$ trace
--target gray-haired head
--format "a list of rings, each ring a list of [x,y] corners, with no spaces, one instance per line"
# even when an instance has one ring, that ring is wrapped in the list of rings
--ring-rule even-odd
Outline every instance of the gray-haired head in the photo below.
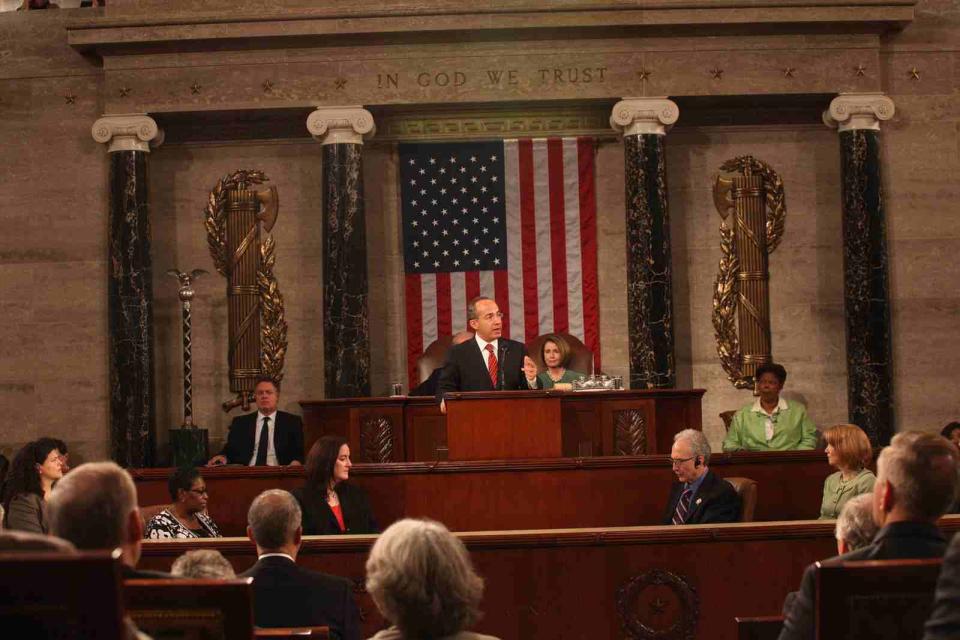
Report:
[[[81,550],[113,549],[126,543],[131,512],[137,510],[136,488],[128,472],[112,462],[83,463],[57,482],[47,502],[47,514],[51,534],[67,540]]]
[[[273,489],[262,492],[254,499],[248,511],[247,520],[254,542],[262,549],[277,549],[295,543],[298,529],[301,525],[301,510],[296,500],[289,492],[279,489]]]
[[[958,456],[957,447],[938,434],[927,432],[902,432],[895,435],[888,446],[881,451],[877,461],[877,482],[874,491],[883,491],[887,483],[893,488],[893,498],[898,508],[912,519],[933,522],[946,512],[954,503],[957,494],[958,478],[957,468]],[[885,517],[882,513],[875,512],[874,516],[881,525]]]
[[[178,577],[198,579],[232,579],[236,577],[235,571],[230,563],[219,551],[210,549],[199,549],[186,552],[177,558],[172,565],[171,574]]]
[[[836,539],[845,543],[845,551],[851,551],[862,548],[870,544],[878,529],[872,515],[872,503],[873,497],[871,493],[856,496],[848,501],[843,507],[836,523],[835,532]]]
[[[453,635],[473,624],[480,617],[479,606],[483,591],[483,580],[475,573],[464,544],[440,523],[427,520],[404,519],[393,524],[377,538],[366,564],[366,587],[383,616],[398,627],[405,637],[439,638]]]
[[[694,456],[702,456],[704,466],[708,465],[711,454],[711,448],[707,439],[703,432],[695,429],[683,429],[674,436],[674,443],[684,440],[688,443]]]

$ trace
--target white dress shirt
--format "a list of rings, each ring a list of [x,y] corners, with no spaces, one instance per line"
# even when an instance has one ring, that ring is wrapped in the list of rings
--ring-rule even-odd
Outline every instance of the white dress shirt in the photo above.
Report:
[[[498,343],[498,338],[491,342],[487,342],[478,335],[475,335],[475,339],[479,347],[484,358],[486,365],[489,372],[489,361],[491,354],[486,351],[486,346],[489,344],[493,346],[493,356],[499,358]],[[498,361],[498,367],[499,365],[499,359]]]
[[[271,466],[279,466],[275,448],[274,437],[276,430],[276,420],[278,412],[274,411],[272,414],[266,415],[258,411],[256,419],[256,427],[254,435],[254,445],[252,457],[249,462],[249,466],[255,465],[258,453],[260,438],[262,430],[264,417],[269,418],[268,427],[268,446],[266,460],[266,465]]]

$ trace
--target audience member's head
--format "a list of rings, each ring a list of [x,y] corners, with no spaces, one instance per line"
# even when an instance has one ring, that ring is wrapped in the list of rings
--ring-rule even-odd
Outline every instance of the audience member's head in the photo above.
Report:
[[[254,499],[248,511],[247,535],[257,545],[258,555],[276,552],[285,553],[295,558],[300,546],[302,534],[301,520],[302,516],[300,507],[295,498],[286,490],[275,489],[265,491]]]
[[[867,467],[872,460],[872,447],[868,438],[864,431],[854,424],[840,424],[829,428],[824,433],[824,438],[827,446],[826,451],[829,463],[840,470],[858,471]]]
[[[783,388],[787,377],[787,372],[783,366],[775,363],[766,363],[758,366],[754,374],[755,390],[759,396],[762,404],[772,405],[779,402],[779,395]]]
[[[15,456],[4,486],[4,493],[3,504],[8,510],[10,501],[19,494],[34,494],[44,498],[45,491],[49,491],[53,484],[62,477],[62,468],[59,461],[60,452],[56,448],[56,444],[53,439],[43,438],[39,440],[27,443]]]
[[[58,536],[70,542],[81,550],[89,550],[121,548],[124,564],[135,568],[140,556],[143,527],[137,503],[136,489],[132,479],[126,471],[113,462],[83,463],[57,483],[49,498],[47,508],[51,534]]]
[[[871,494],[861,494],[850,499],[843,507],[836,523],[835,532],[839,555],[862,548],[870,544],[878,529],[877,525],[873,519],[872,508],[873,499]]]
[[[43,443],[45,447],[48,444],[53,444],[55,449],[58,451],[61,468],[61,472],[64,474],[68,472],[70,468],[69,463],[69,455],[68,446],[65,441],[57,438],[43,437],[37,440],[38,443]]]
[[[352,465],[350,458],[350,452],[347,440],[339,436],[324,436],[316,441],[307,455],[306,468],[307,484],[316,490],[323,491],[332,488],[337,484],[349,479],[349,472]]]
[[[881,451],[877,461],[877,480],[874,486],[873,512],[876,523],[881,527],[894,522],[907,520],[911,521],[934,522],[954,504],[958,482],[957,464],[958,448],[938,434],[919,432],[903,432],[894,436],[890,444]]]
[[[181,467],[174,470],[168,479],[168,490],[173,503],[180,503],[185,512],[191,514],[205,511],[207,507],[208,497],[205,483],[200,470],[195,467]]]
[[[953,421],[947,424],[941,431],[941,435],[951,441],[960,448],[960,422]]]
[[[198,579],[232,579],[236,577],[233,567],[219,551],[210,549],[200,549],[189,551],[178,557],[174,562],[171,569],[171,574],[178,577]]]
[[[453,635],[473,624],[480,617],[479,606],[483,591],[483,580],[475,573],[465,546],[440,523],[424,520],[404,519],[393,524],[377,538],[366,564],[366,587],[383,616],[399,628],[405,638],[438,638]]]
[[[701,430],[685,429],[675,434],[670,459],[673,471],[679,481],[685,483],[694,482],[706,473],[711,454],[711,450],[708,440]]]

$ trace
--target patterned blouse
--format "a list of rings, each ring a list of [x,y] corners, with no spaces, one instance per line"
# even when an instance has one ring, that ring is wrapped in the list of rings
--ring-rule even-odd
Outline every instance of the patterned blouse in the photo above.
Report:
[[[195,515],[202,528],[195,530],[191,530],[185,527],[167,508],[150,519],[146,526],[145,539],[188,539],[222,537],[218,527],[208,515],[199,512]]]

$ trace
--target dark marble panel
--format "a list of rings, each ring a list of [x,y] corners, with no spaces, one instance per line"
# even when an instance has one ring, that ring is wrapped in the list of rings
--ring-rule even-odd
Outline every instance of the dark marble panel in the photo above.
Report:
[[[110,428],[112,457],[119,464],[130,467],[151,467],[154,463],[156,433],[155,416],[152,292],[152,267],[150,255],[150,226],[148,217],[146,171],[146,153],[138,151],[122,151],[110,153],[109,249],[108,304],[110,345]]]
[[[324,348],[325,392],[327,398],[370,395],[370,362],[367,258],[362,176],[362,144],[332,144],[323,146],[323,173],[322,182],[324,221]]]
[[[644,134],[625,136],[624,141],[626,196],[628,323],[630,371],[630,387],[635,389],[673,387],[675,382],[674,332],[672,322],[672,288],[670,228],[666,185],[664,135]]]
[[[849,420],[864,429],[875,445],[888,443],[895,431],[893,422],[891,348],[885,222],[882,197],[879,152],[879,132],[867,130],[850,130],[839,133],[842,161],[844,263],[844,284],[848,381]]]

